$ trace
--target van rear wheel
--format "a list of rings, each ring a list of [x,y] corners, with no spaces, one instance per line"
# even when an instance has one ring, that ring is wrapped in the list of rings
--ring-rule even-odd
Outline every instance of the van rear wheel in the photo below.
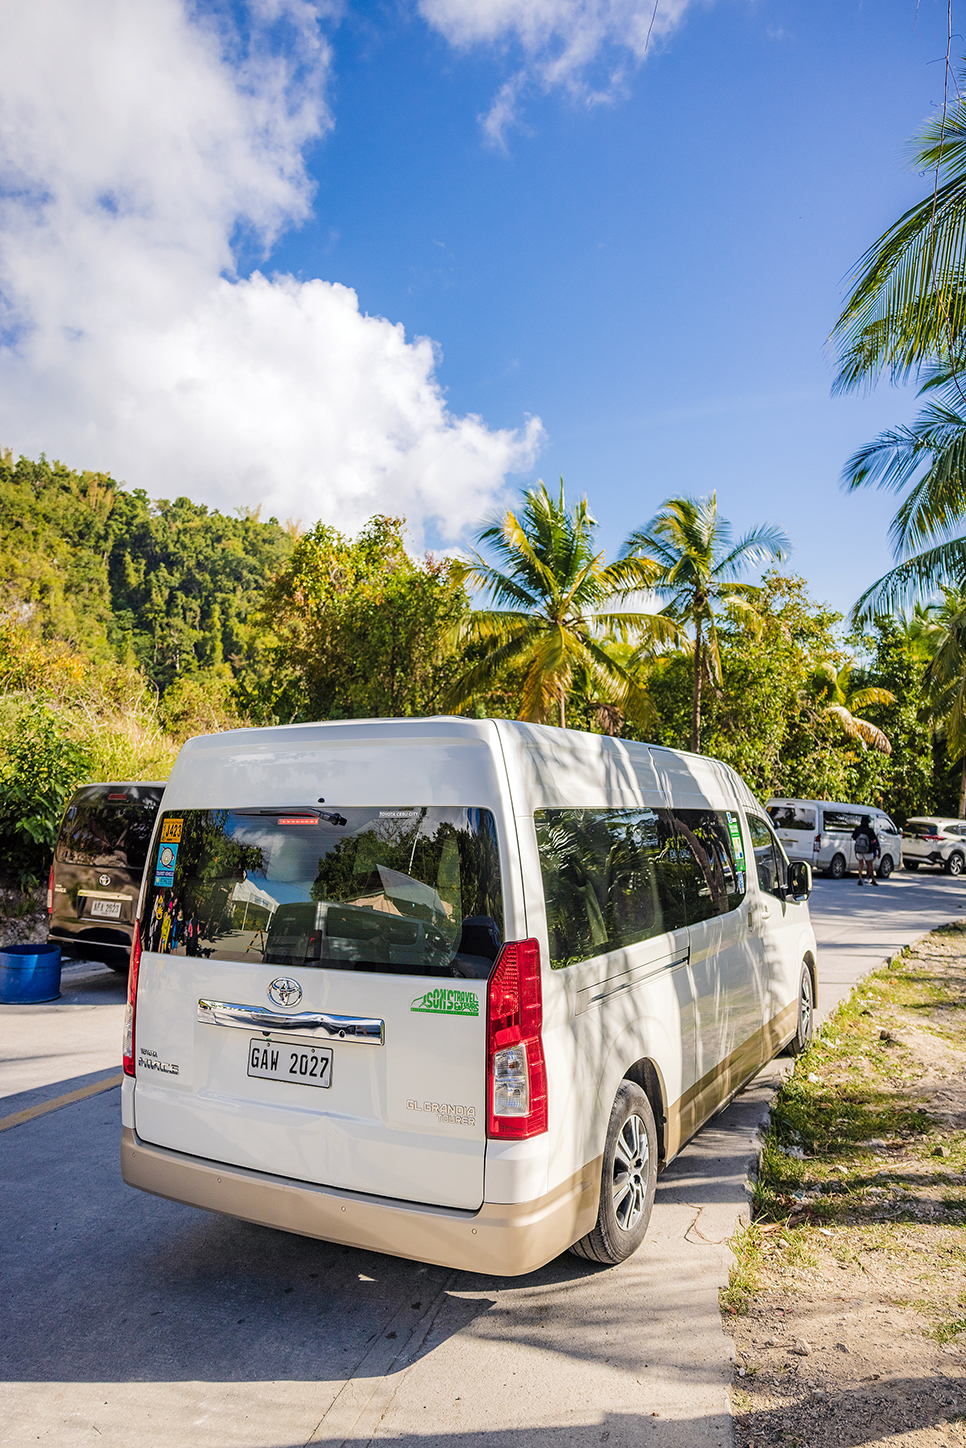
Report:
[[[847,871],[847,863],[845,858],[841,853],[837,853],[833,858],[828,869],[828,873],[831,878],[838,880],[843,878]]]
[[[654,1201],[658,1161],[656,1125],[650,1104],[644,1091],[633,1082],[624,1079],[616,1095],[608,1126],[602,1165],[601,1190],[597,1222],[591,1232],[570,1247],[574,1255],[594,1262],[615,1265],[627,1259],[636,1251],[645,1236]]]

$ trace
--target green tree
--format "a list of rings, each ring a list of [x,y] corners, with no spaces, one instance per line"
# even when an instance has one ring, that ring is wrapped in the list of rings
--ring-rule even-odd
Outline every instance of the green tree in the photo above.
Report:
[[[626,559],[608,565],[595,546],[596,523],[584,498],[568,509],[562,479],[558,496],[551,495],[543,483],[526,492],[519,516],[509,510],[480,530],[476,541],[492,550],[499,562],[492,565],[478,551],[457,571],[461,581],[481,590],[500,608],[475,609],[462,618],[456,636],[458,648],[469,651],[471,661],[447,692],[450,707],[460,708],[499,686],[510,671],[520,679],[518,718],[546,724],[554,716],[561,727],[566,727],[568,697],[577,679],[585,694],[597,694],[592,707],[611,707],[634,719],[654,718],[650,703],[611,644],[631,638],[652,643],[672,641],[679,631],[673,621],[660,615],[621,608],[630,593],[647,585],[648,574],[636,560]]]
[[[892,746],[887,736],[877,725],[859,716],[856,711],[873,704],[894,704],[895,698],[889,691],[872,685],[853,685],[854,661],[848,659],[842,664],[824,660],[810,679],[810,692],[821,712],[831,717],[850,739],[857,741],[862,749],[870,747],[886,755],[891,754]]]
[[[456,658],[444,642],[468,604],[453,560],[412,560],[403,544],[403,519],[376,516],[354,540],[321,523],[298,539],[290,560],[267,588],[259,625],[273,640],[264,677],[241,702],[259,717],[286,720],[423,715],[439,711],[443,694],[457,670]]]
[[[830,780],[844,783],[851,765],[851,751],[842,748],[845,736],[808,702],[807,685],[817,667],[840,647],[837,629],[841,616],[810,599],[803,579],[771,572],[746,597],[749,606],[737,614],[724,612],[717,622],[722,681],[705,693],[702,717],[702,743],[704,751],[732,765],[763,800],[773,793],[809,797],[822,794]],[[693,699],[693,660],[689,654],[670,653],[650,663],[647,686],[662,719],[655,740],[676,749],[689,746]]]
[[[624,557],[641,561],[644,577],[657,596],[666,600],[669,615],[691,631],[692,657],[692,706],[690,748],[700,752],[702,686],[706,678],[713,687],[721,684],[721,668],[716,611],[726,606],[735,614],[747,611],[753,620],[754,610],[749,600],[751,585],[737,581],[740,574],[750,567],[783,558],[789,549],[786,535],[771,525],[761,525],[733,544],[730,524],[718,514],[715,493],[707,499],[677,498],[668,500],[646,526],[632,533],[624,544]]]
[[[0,761],[0,866],[26,888],[37,884],[49,864],[64,808],[77,785],[89,777],[91,754],[83,742],[72,737],[56,711],[41,699],[29,701],[15,718]]]
[[[891,703],[869,705],[863,712],[887,734],[893,749],[885,765],[883,780],[884,804],[901,824],[912,815],[933,810],[935,799],[934,758],[934,712],[925,675],[930,655],[929,646],[923,643],[922,628],[931,615],[920,607],[907,619],[882,614],[874,620],[870,639],[872,658],[868,679],[893,696]]]
[[[949,764],[960,764],[958,816],[966,817],[966,589],[944,588],[943,603],[923,612],[916,634],[931,657],[925,671],[924,682],[928,690],[937,732],[944,741]]]

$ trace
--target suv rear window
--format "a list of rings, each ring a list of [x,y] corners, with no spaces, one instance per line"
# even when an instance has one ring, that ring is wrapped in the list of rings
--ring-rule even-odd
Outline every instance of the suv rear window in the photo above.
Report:
[[[495,823],[491,811],[472,808],[353,808],[326,810],[282,807],[273,809],[185,810],[163,815],[148,880],[141,926],[143,947],[156,952],[245,962],[412,975],[487,978],[503,941],[503,912]]]
[[[767,812],[776,828],[792,831],[806,831],[812,834],[815,830],[816,819],[815,808],[790,804],[768,806]]]

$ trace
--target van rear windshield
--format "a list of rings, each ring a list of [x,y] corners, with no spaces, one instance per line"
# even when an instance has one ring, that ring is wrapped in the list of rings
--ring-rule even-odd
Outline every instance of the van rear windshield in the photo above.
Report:
[[[149,872],[141,928],[145,950],[242,962],[414,975],[487,979],[503,940],[503,916],[498,852],[494,816],[486,809],[421,807],[306,809],[297,806],[268,809],[184,810],[163,815]]]
[[[110,798],[106,787],[100,794],[91,793],[71,803],[66,812],[55,851],[57,862],[88,866],[124,868],[140,873],[144,867],[160,796],[141,800]]]
[[[786,804],[768,806],[767,812],[776,828],[791,831],[802,831],[810,833],[814,833],[816,825],[816,813],[814,808],[798,805]]]

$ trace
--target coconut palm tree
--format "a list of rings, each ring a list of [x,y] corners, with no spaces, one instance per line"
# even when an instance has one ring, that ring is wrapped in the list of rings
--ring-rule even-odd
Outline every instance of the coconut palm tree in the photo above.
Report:
[[[822,665],[813,674],[810,691],[821,712],[833,718],[849,737],[857,741],[862,749],[870,747],[886,755],[891,754],[891,744],[884,732],[875,725],[859,716],[857,712],[871,704],[895,704],[895,697],[890,691],[876,687],[853,688],[851,678],[853,667],[851,660],[838,667],[832,661]]]
[[[475,609],[464,616],[455,633],[455,642],[472,660],[448,693],[447,707],[458,708],[497,686],[509,671],[523,671],[519,719],[566,726],[567,699],[576,676],[601,702],[643,722],[654,721],[653,705],[609,644],[609,639],[647,641],[654,647],[674,642],[681,633],[675,621],[658,613],[626,610],[620,606],[649,583],[649,573],[637,560],[625,559],[607,565],[594,543],[596,523],[584,498],[568,509],[562,479],[558,496],[551,495],[542,482],[526,493],[519,515],[509,510],[489,523],[477,534],[477,543],[490,549],[498,561],[492,564],[477,551],[459,567],[460,580],[481,591],[498,607]]]
[[[784,558],[790,548],[785,533],[770,525],[761,525],[733,544],[730,524],[718,514],[715,493],[706,499],[676,498],[668,500],[645,527],[632,533],[624,544],[623,555],[641,561],[655,595],[667,601],[666,612],[692,633],[693,671],[691,749],[700,751],[702,682],[720,684],[721,672],[715,612],[725,606],[733,613],[743,613],[754,623],[756,616],[749,594],[752,586],[737,579],[745,569]]]
[[[961,97],[925,125],[913,146],[913,166],[934,173],[930,191],[870,247],[854,268],[852,289],[831,337],[840,352],[836,391],[852,390],[887,374],[894,382],[913,376],[925,379],[921,391],[932,399],[910,426],[888,430],[854,454],[844,469],[843,482],[851,490],[868,484],[907,494],[890,526],[899,565],[867,589],[853,615],[863,618],[944,586],[957,590],[966,584],[966,537],[951,537],[966,512],[966,99]]]

